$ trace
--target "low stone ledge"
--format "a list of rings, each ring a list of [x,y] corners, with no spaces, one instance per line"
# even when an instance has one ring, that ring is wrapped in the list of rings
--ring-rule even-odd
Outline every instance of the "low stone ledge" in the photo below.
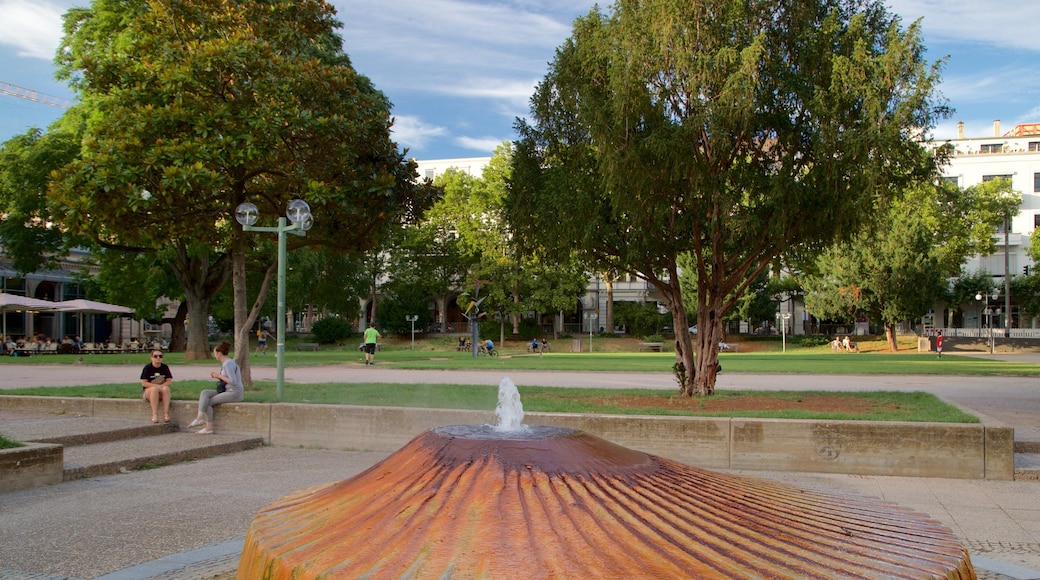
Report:
[[[1004,480],[1014,479],[1014,433],[1011,427],[974,424],[799,420],[736,418],[528,413],[525,422],[579,429],[624,446],[685,463],[715,469],[763,470]],[[386,451],[395,451],[424,430],[441,425],[494,423],[492,411],[479,411],[282,403],[274,404],[241,402],[216,406],[214,418],[218,432],[262,438],[269,445]],[[138,400],[84,399],[83,403],[93,402],[94,416],[146,416],[148,407]],[[68,408],[66,398],[0,396],[0,408],[46,412]],[[195,417],[196,402],[175,401],[170,414],[183,425]]]
[[[79,416],[94,416],[94,401],[97,399],[72,397],[68,398],[57,397],[24,396],[12,395],[3,395],[0,399],[0,408],[16,412]]]
[[[39,443],[26,443],[23,447],[0,449],[0,493],[4,493],[59,483],[63,480],[63,446],[57,444]]]

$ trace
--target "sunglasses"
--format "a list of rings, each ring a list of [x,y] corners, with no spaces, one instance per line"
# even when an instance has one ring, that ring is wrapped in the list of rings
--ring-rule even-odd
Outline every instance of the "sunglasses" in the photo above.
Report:
[[[159,355],[152,355],[152,358],[156,358],[161,359],[165,356],[161,354],[157,354]]]

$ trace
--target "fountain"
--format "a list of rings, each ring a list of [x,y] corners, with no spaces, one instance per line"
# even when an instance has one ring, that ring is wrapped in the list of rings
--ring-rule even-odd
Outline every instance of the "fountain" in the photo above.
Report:
[[[353,478],[296,492],[262,509],[250,526],[238,570],[238,578],[709,578],[976,578],[967,553],[949,529],[925,515],[893,504],[850,493],[822,491],[704,470],[626,448],[574,429],[522,425],[523,412],[515,386],[505,378],[499,387],[498,425],[448,425],[423,432],[383,461]]]

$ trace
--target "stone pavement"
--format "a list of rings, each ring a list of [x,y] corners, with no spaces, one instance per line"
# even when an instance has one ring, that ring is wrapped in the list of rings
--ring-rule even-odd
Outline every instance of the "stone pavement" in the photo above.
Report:
[[[0,579],[116,579],[232,577],[248,524],[257,510],[292,491],[353,476],[381,460],[386,454],[352,450],[266,448],[155,469],[100,477],[0,495]],[[1040,578],[1040,482],[935,479],[803,473],[743,472],[751,476],[772,478],[798,485],[844,489],[879,497],[924,512],[951,528],[968,548],[981,579]],[[877,389],[929,391],[977,413],[988,421],[1008,423],[1029,440],[1040,440],[1040,391],[1034,379],[1009,378],[746,375],[731,374],[721,377],[719,388]],[[498,385],[501,372],[410,372],[358,365],[287,369],[289,382],[323,381],[436,382]],[[527,371],[507,373],[519,385],[597,386],[674,388],[670,375],[637,373],[566,373]],[[126,367],[77,366],[73,374],[61,365],[24,366],[3,365],[3,386],[91,384],[127,374]],[[177,377],[208,379],[209,367],[175,367]],[[0,411],[0,424],[39,419]],[[253,377],[265,379],[274,370],[256,366]]]

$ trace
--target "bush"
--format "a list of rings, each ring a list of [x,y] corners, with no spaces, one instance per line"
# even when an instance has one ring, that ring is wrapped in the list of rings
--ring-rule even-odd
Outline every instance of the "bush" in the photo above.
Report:
[[[827,345],[830,342],[827,336],[820,335],[800,335],[795,340],[797,344],[803,347],[815,347]]]
[[[335,317],[328,317],[317,321],[312,325],[311,330],[318,343],[336,343],[350,336],[353,332],[351,324],[343,318]]]

